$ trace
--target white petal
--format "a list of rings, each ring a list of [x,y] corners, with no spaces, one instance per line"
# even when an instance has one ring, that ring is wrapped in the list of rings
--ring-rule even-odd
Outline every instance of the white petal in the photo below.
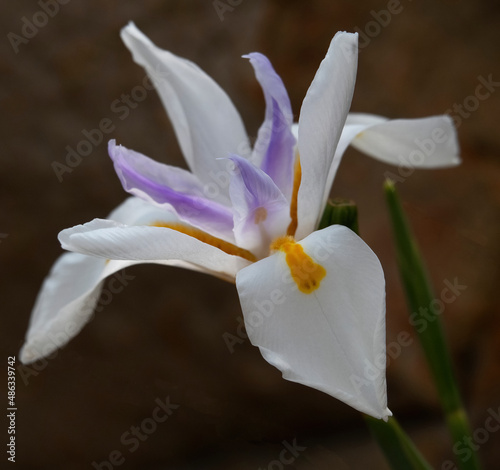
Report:
[[[357,34],[337,33],[332,40],[327,54],[320,66],[306,95],[300,112],[298,134],[298,146],[301,160],[302,178],[298,195],[298,226],[296,237],[300,239],[306,236],[315,229],[323,211],[323,199],[329,171],[351,102],[355,81],[357,65]]]
[[[33,309],[27,334],[19,356],[22,363],[29,363],[48,355],[65,344],[72,338],[77,335],[86,323],[92,318],[95,307],[99,298],[105,277],[121,269],[135,263],[119,261],[106,264],[106,260],[86,256],[74,253],[66,253],[57,260],[42,286]]]
[[[436,168],[454,166],[460,163],[459,148],[456,131],[451,118],[445,115],[414,119],[404,119],[388,120],[382,117],[363,114],[350,114],[346,123],[346,129],[353,125],[357,129],[363,128],[352,141],[351,145],[362,152],[387,163],[413,168]]]
[[[98,303],[105,278],[132,265],[141,263],[138,261],[108,261],[104,259],[73,253],[65,253],[55,263],[41,288],[34,306],[24,344],[20,353],[20,360],[24,363],[29,363],[49,355],[57,349],[62,347],[80,332],[84,325],[94,317],[95,308]],[[133,280],[133,276],[124,271],[116,274],[116,280],[109,287],[121,290]],[[191,265],[175,262],[158,262],[161,264],[183,267],[194,269]]]
[[[191,236],[169,228],[145,225],[133,226],[120,224],[110,220],[94,219],[93,221],[64,230],[59,235],[59,239],[64,249],[88,255],[117,260],[133,260],[142,262],[161,261],[182,261],[197,266],[199,269],[227,279],[233,278],[238,270],[251,262],[247,260],[225,252],[218,248]],[[166,219],[160,219],[159,222],[167,221]]]
[[[152,80],[171,120],[186,160],[192,171],[206,184],[217,185],[210,191],[214,193],[217,187],[222,195],[226,192],[229,179],[224,169],[224,164],[215,158],[227,157],[229,153],[242,154],[249,149],[248,138],[240,116],[230,99],[220,86],[195,64],[157,47],[131,22],[121,33],[122,39],[131,52],[136,63],[144,67]]]
[[[33,309],[25,341],[19,357],[23,363],[28,363],[50,354],[73,338],[93,316],[94,309],[98,301],[105,278],[129,266],[143,262],[141,261],[111,261],[75,253],[67,253],[59,257],[42,285]],[[138,223],[148,223],[158,217],[164,216],[165,212],[135,197],[130,197],[109,215],[109,219],[119,222]],[[149,261],[161,264],[200,270],[198,266],[178,261]],[[117,277],[117,282],[126,285],[128,277],[121,272]]]
[[[284,378],[328,393],[362,412],[385,419],[391,414],[387,407],[385,372],[385,284],[382,268],[376,256],[364,242],[350,230],[342,226],[332,226],[323,230],[315,232],[300,242],[305,252],[326,270],[326,274],[315,291],[309,294],[299,291],[285,259],[285,253],[281,251],[238,272],[236,280],[248,335],[252,343],[260,348],[262,354],[267,361],[282,371]]]

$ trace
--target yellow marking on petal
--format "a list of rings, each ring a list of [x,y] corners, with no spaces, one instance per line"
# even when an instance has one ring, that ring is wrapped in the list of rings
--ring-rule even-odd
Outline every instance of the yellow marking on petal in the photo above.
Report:
[[[301,172],[300,157],[298,153],[295,161],[294,176],[293,186],[290,207],[290,213],[291,221],[288,227],[287,231],[287,235],[294,236],[298,225],[297,211],[298,203],[298,193],[301,181]]]
[[[151,226],[167,228],[171,229],[190,236],[215,247],[228,254],[241,257],[250,261],[253,262],[257,261],[257,257],[252,253],[231,243],[211,235],[197,228],[187,226],[181,223],[167,223],[158,221],[151,224]]]
[[[290,270],[293,279],[297,285],[300,291],[306,294],[310,294],[319,288],[322,280],[327,273],[324,267],[314,261],[309,255],[305,253],[302,246],[294,240],[292,236],[284,236],[276,239],[271,245],[271,250],[275,251],[282,250],[286,255],[286,262]]]
[[[257,225],[262,222],[264,222],[267,218],[268,213],[267,212],[266,208],[262,207],[258,207],[255,212],[254,223]]]

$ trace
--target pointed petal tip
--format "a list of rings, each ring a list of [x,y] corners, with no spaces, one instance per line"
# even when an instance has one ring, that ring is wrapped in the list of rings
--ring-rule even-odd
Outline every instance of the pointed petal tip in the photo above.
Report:
[[[389,417],[393,416],[393,413],[386,407],[382,416],[381,415],[381,419],[385,422],[387,422],[389,418]]]
[[[123,35],[127,35],[138,34],[136,33],[142,34],[142,33],[133,21],[129,21],[125,26],[121,28],[120,33],[120,35],[123,40]]]
[[[37,335],[28,340],[25,341],[19,352],[19,361],[25,365],[31,364],[42,359],[50,356],[61,347],[62,347],[72,338],[69,338],[61,343],[56,343],[52,337],[48,342],[46,337],[40,342],[41,337]]]
[[[36,358],[34,355],[30,350],[27,344],[25,342],[19,352],[19,359],[22,364],[28,364],[34,361]]]
[[[258,60],[260,59],[270,62],[268,58],[263,54],[259,52],[251,52],[240,56],[243,58],[247,59],[251,61],[254,60]]]
[[[121,30],[123,31],[124,30],[135,28],[136,28],[135,22],[131,20],[124,26],[123,26]]]
[[[348,41],[357,46],[358,40],[358,33],[356,32],[338,31],[334,36],[332,39],[331,43],[333,43],[341,40],[346,41]]]
[[[108,143],[108,154],[114,161],[114,157],[116,150],[116,148],[119,147],[116,143],[116,139],[110,139]]]

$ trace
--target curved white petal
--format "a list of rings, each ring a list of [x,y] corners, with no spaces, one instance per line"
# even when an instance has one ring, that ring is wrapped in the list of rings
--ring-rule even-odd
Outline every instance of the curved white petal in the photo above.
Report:
[[[352,133],[354,128],[359,130],[352,140],[351,145],[360,151],[384,162],[396,165],[402,165],[414,168],[436,168],[454,166],[460,163],[459,146],[456,130],[453,124],[453,120],[447,115],[434,116],[416,119],[399,119],[391,120],[378,116],[352,113],[348,116],[344,132]]]
[[[59,257],[43,283],[34,306],[24,344],[20,353],[20,360],[24,363],[29,363],[46,356],[64,345],[77,334],[92,317],[100,296],[105,278],[129,266],[143,262],[141,261],[116,261],[73,253],[66,253]],[[109,219],[121,223],[148,223],[165,215],[165,212],[135,197],[130,197],[109,215]],[[187,268],[197,270],[202,270],[197,266],[183,261],[150,261],[150,262]],[[126,285],[131,279],[124,273],[118,273],[114,284],[119,288]]]
[[[104,279],[109,275],[134,263],[119,261],[106,264],[106,260],[95,258],[74,253],[66,253],[57,260],[42,286],[33,309],[25,341],[20,353],[20,360],[24,363],[29,363],[51,354],[55,350],[63,346],[71,339],[78,334],[83,327],[92,317],[102,289]]]
[[[329,171],[351,102],[355,83],[358,50],[357,45],[357,34],[343,33],[337,33],[331,42],[329,49],[316,74],[303,102],[299,117],[298,138],[298,147],[301,159],[302,177],[298,195],[298,226],[296,236],[299,240],[315,230],[323,209],[323,199]]]
[[[141,262],[160,261],[182,261],[198,267],[199,269],[227,279],[233,278],[238,270],[251,262],[235,254],[228,254],[217,247],[186,234],[173,229],[159,226],[139,225],[132,226],[120,224],[113,221],[101,219],[94,219],[93,221],[64,230],[59,235],[59,239],[63,248],[67,250],[93,256],[117,260],[133,260]],[[166,219],[158,219],[159,223],[171,223]]]
[[[387,407],[385,372],[385,284],[382,268],[376,256],[358,236],[344,226],[332,226],[311,234],[299,243],[306,253],[326,270],[326,274],[315,291],[308,294],[299,291],[291,275],[284,252],[280,251],[271,256],[241,270],[237,275],[236,281],[248,334],[252,344],[259,347],[264,358],[282,372],[285,379],[304,384],[334,396],[358,410],[384,420],[391,414]],[[304,265],[306,273],[309,265]]]
[[[215,194],[215,187],[219,188],[219,195],[213,197],[219,199],[227,192],[228,177],[222,163],[215,158],[226,157],[231,153],[242,154],[249,150],[248,138],[240,116],[230,99],[220,86],[195,64],[159,48],[150,41],[132,22],[120,31],[122,39],[132,54],[135,62],[144,67],[156,88],[171,120],[185,158],[192,171],[206,184],[216,185],[211,192]]]

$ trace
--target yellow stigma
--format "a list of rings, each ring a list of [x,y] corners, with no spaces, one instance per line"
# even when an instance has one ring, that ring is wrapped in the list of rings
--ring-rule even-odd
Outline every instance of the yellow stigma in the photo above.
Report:
[[[275,239],[271,245],[271,251],[283,251],[286,255],[286,262],[290,270],[293,279],[297,285],[300,291],[306,294],[310,294],[319,288],[321,281],[326,275],[326,271],[323,266],[316,263],[309,255],[305,253],[302,246],[296,242],[292,236],[284,236]]]

